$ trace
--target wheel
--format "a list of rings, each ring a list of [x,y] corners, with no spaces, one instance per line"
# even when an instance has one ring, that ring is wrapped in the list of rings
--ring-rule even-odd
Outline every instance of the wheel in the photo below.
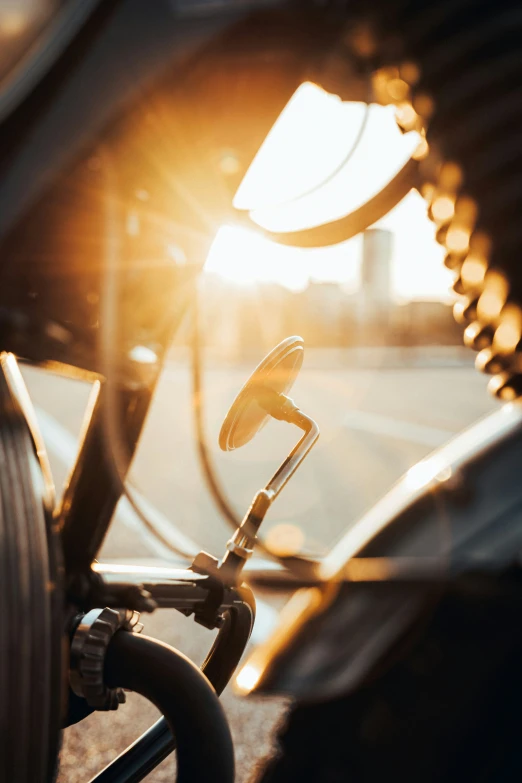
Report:
[[[53,526],[52,511],[53,496],[43,446],[35,427],[34,413],[14,356],[0,353],[0,713],[0,780],[21,783],[45,783],[54,777],[60,738],[61,710],[64,680],[62,656],[63,614],[62,572],[58,532]]]

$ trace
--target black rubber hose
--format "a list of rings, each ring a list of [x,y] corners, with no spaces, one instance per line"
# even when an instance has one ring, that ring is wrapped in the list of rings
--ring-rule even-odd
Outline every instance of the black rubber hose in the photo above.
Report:
[[[105,680],[109,687],[122,687],[139,693],[157,706],[168,722],[177,744],[178,783],[234,783],[234,752],[229,726],[221,704],[213,688],[205,676],[188,658],[167,645],[147,637],[123,631],[114,635],[108,648],[105,663]]]
[[[251,590],[243,585],[239,592],[241,600],[230,608],[225,614],[225,622],[219,632],[214,644],[202,666],[202,670],[219,696],[233,675],[248,641],[255,621],[255,600]],[[91,780],[90,783],[138,783],[175,749],[176,742],[166,720],[162,717],[129,747]]]

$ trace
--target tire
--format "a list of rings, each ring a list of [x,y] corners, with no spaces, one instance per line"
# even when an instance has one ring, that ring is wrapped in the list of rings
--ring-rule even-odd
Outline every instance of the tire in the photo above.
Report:
[[[54,777],[60,739],[61,709],[64,680],[62,658],[63,612],[62,573],[58,533],[53,527],[52,510],[52,487],[46,479],[45,453],[34,427],[34,416],[24,384],[13,355],[0,354],[0,619],[0,781],[22,783],[46,783]]]

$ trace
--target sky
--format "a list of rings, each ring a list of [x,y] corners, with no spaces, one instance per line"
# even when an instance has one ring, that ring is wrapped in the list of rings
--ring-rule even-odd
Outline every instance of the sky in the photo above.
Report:
[[[314,85],[301,86],[268,136],[237,192],[234,203],[241,208],[249,208],[251,216],[258,224],[273,230],[291,230],[309,226],[347,214],[373,196],[402,167],[420,141],[416,133],[402,134],[396,125],[392,108],[358,103],[344,103]],[[219,231],[208,257],[206,269],[240,285],[252,285],[258,281],[279,283],[293,290],[305,288],[309,280],[337,281],[353,292],[358,287],[362,236],[329,248],[299,249],[275,244],[254,231],[224,225]],[[392,276],[392,294],[399,302],[414,299],[450,300],[451,275],[442,264],[443,251],[434,240],[435,228],[427,216],[425,202],[417,191],[411,191],[397,206],[375,225],[393,231]]]

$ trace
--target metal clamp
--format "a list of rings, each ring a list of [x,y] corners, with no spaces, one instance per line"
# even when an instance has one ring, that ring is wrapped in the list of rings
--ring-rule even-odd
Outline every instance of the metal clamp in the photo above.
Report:
[[[243,545],[243,543],[239,543],[232,538],[227,542],[226,547],[227,550],[235,554],[242,559],[246,561],[248,559],[252,556],[254,551],[252,547],[251,540],[246,537],[242,535],[241,538],[242,542],[248,545]]]
[[[71,654],[70,685],[76,695],[85,699],[88,705],[97,710],[104,711],[117,709],[120,703],[125,703],[126,697],[122,688],[108,688],[104,682],[104,667],[106,651],[113,636],[120,629],[128,631],[140,632],[143,627],[139,621],[139,614],[130,610],[114,610],[106,607],[91,610],[82,617],[74,632],[71,644]]]

